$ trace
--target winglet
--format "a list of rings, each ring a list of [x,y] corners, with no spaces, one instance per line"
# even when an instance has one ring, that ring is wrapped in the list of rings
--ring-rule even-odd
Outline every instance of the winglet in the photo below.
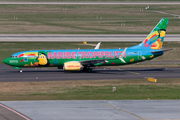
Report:
[[[99,49],[101,42],[99,42],[94,49]]]
[[[126,53],[127,47],[123,50],[123,51],[119,57],[119,59],[125,63],[126,63],[123,58]]]

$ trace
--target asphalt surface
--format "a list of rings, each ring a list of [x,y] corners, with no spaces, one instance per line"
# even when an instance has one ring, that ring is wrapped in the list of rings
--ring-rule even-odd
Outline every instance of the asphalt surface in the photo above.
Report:
[[[179,120],[180,118],[180,113],[179,115],[180,107],[180,100],[85,100],[87,101],[79,100],[57,100],[55,101],[4,101],[0,102],[16,110],[34,120]],[[8,120],[6,119],[0,119],[3,120]],[[13,120],[15,120],[15,116]],[[28,120],[28,117],[27,119],[24,120]]]
[[[30,120],[30,119],[21,113],[5,105],[0,102],[0,120]]]
[[[68,42],[72,42],[89,41],[97,41],[95,42],[102,41],[110,42],[119,41],[117,42],[123,41],[128,42],[126,41],[142,42],[148,36],[146,35],[14,35],[10,34],[12,35],[0,35],[0,41],[7,41],[9,42],[13,41],[20,42],[25,41],[23,42],[33,41],[31,42],[39,41],[43,41],[41,42],[48,41],[46,42],[51,41]],[[174,34],[167,34],[164,39],[164,41],[180,41],[180,35],[178,34],[172,35]]]
[[[54,68],[36,68],[38,69],[32,68],[25,68],[23,69],[23,73],[19,73],[19,70],[13,68],[4,64],[0,64],[0,82],[4,82],[23,81],[57,81],[76,80],[96,80],[115,79],[144,79],[148,77],[161,78],[180,78],[180,68],[123,68],[122,70],[120,65],[118,68],[104,68],[102,67],[93,69],[92,73],[88,73],[81,71],[64,72],[63,70]]]
[[[180,4],[180,2],[0,2],[0,4],[46,4],[51,5],[49,4],[54,5],[162,5],[160,4],[167,5],[175,5]]]

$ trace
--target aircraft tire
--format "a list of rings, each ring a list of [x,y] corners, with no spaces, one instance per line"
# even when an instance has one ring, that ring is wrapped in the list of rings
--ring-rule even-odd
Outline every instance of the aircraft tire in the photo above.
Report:
[[[84,72],[87,72],[88,70],[87,66],[86,68],[85,66],[83,69]]]
[[[88,72],[91,73],[92,71],[91,67],[90,69],[89,67]]]

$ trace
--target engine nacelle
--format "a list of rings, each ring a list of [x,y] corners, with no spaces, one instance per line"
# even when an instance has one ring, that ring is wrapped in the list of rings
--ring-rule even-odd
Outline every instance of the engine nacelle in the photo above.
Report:
[[[81,63],[77,62],[66,62],[65,64],[64,62],[63,70],[68,71],[80,71],[82,67]]]

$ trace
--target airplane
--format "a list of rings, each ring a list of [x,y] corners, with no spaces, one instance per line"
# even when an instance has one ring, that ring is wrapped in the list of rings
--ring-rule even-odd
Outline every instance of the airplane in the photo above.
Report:
[[[93,49],[80,49],[74,50],[76,49],[62,50],[38,50],[24,51],[16,53],[7,58],[3,61],[4,63],[13,67],[20,70],[21,73],[22,71],[23,73],[22,68],[31,67],[57,67],[58,69],[62,69],[65,71],[78,71],[82,70],[85,72],[92,72],[92,67],[101,66],[118,66],[131,64],[147,60],[150,60],[159,56],[163,55],[165,50],[162,48],[166,30],[169,19],[167,18],[162,18],[159,22],[146,38],[142,43],[128,48],[122,49],[99,49],[101,42],[97,44],[97,46]]]

